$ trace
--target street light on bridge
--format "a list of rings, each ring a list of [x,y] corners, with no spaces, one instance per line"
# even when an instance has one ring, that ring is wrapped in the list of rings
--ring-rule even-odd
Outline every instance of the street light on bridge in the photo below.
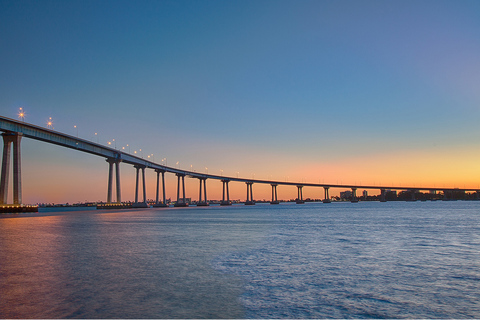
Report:
[[[19,119],[21,119],[24,123],[25,121],[25,113],[22,107],[21,108],[20,106],[18,115]]]
[[[47,128],[52,129],[53,129],[53,122],[51,117],[49,117],[49,120],[47,122]]]

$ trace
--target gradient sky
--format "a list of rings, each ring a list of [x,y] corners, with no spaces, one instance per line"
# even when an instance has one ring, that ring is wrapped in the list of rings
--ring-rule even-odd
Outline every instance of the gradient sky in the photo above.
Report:
[[[142,149],[143,156],[153,154],[157,162],[166,157],[169,165],[210,173],[261,179],[333,183],[386,184],[445,187],[480,187],[480,157],[480,1],[319,1],[118,1],[0,1],[0,115],[16,118],[20,106],[26,110],[26,122],[44,126],[51,116],[56,130],[75,135],[88,139],[97,139],[104,144],[115,138],[117,149],[129,143],[131,152]],[[23,198],[25,203],[94,201],[106,199],[108,165],[103,159],[31,140],[22,139]],[[122,164],[122,200],[133,200],[134,168]],[[209,198],[220,199],[220,182],[208,181]],[[270,198],[270,186],[255,186],[254,198]],[[245,185],[232,186],[232,199],[242,199],[246,197]],[[198,180],[188,182],[187,197],[198,198]],[[295,198],[296,188],[279,188],[279,198]],[[154,175],[152,171],[148,176],[148,198],[154,198]],[[175,179],[172,175],[168,181],[167,197],[175,197]],[[303,196],[321,198],[323,189],[306,189]]]

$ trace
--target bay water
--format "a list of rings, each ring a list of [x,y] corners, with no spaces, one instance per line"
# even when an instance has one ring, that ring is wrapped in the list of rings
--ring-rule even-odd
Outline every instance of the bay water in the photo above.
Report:
[[[480,201],[437,201],[433,202],[399,202],[319,203],[242,206],[244,205],[156,209],[102,210],[42,210],[36,214],[0,215],[0,318],[480,318]]]

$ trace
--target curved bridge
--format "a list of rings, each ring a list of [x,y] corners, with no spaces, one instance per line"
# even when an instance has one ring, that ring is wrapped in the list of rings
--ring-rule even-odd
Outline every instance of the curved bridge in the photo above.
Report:
[[[333,188],[352,189],[352,202],[357,202],[356,189],[375,189],[381,191],[381,201],[385,201],[385,190],[407,190],[412,192],[412,201],[415,196],[415,191],[423,190],[440,191],[469,191],[480,192],[476,189],[429,188],[386,186],[325,184],[288,182],[239,178],[214,175],[182,170],[166,166],[114,149],[93,142],[52,130],[5,117],[0,116],[0,130],[2,134],[4,143],[0,187],[0,204],[7,204],[9,174],[10,170],[11,147],[13,143],[13,204],[22,204],[21,181],[21,160],[20,143],[22,137],[30,138],[103,157],[109,164],[109,170],[107,200],[108,204],[112,203],[113,179],[115,166],[115,172],[117,203],[121,204],[120,162],[132,165],[136,168],[136,180],[135,201],[136,207],[147,207],[145,175],[145,169],[154,169],[157,173],[156,206],[167,206],[165,196],[165,173],[172,173],[178,177],[176,206],[187,206],[185,199],[185,176],[200,179],[199,200],[198,205],[208,205],[207,196],[206,179],[213,179],[223,181],[223,192],[222,205],[231,205],[228,186],[229,182],[245,182],[247,187],[247,200],[245,204],[254,204],[253,193],[253,184],[270,184],[272,188],[272,204],[278,204],[277,193],[277,185],[298,186],[297,203],[303,203],[303,187],[324,187],[324,202],[330,202],[329,189]],[[140,171],[142,176],[143,202],[138,200]],[[160,186],[160,174],[162,178],[162,189],[163,199],[159,200]]]

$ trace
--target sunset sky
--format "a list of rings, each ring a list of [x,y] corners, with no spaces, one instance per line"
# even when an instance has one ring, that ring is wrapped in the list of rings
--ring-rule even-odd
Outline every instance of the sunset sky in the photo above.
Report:
[[[169,166],[209,173],[248,178],[328,183],[480,188],[480,1],[407,1],[260,1],[192,1],[18,1],[0,0],[0,115],[17,119],[20,106],[26,111],[25,121],[44,127],[51,116],[56,130],[94,141],[104,144],[115,139],[116,148],[126,147],[158,162],[165,158]],[[106,201],[108,166],[104,159],[32,140],[22,139],[23,199],[25,203],[50,202]],[[133,200],[135,172],[132,166],[122,164],[122,200]],[[221,199],[221,182],[208,180],[207,185],[209,199]],[[244,184],[231,184],[232,199],[244,199],[247,191]],[[270,198],[270,186],[253,187],[255,199]],[[296,187],[279,187],[279,198],[290,199],[296,196]],[[187,197],[198,198],[198,180],[188,180]],[[154,198],[155,173],[148,171],[147,198]],[[167,179],[167,197],[176,197],[175,176]],[[304,189],[304,197],[322,198],[323,189]]]

